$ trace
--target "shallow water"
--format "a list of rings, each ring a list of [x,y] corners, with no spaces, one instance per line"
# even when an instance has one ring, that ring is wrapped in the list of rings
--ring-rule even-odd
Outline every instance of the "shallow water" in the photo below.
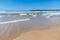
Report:
[[[35,16],[37,17],[29,16],[11,16],[7,17],[2,17],[0,18],[0,22],[5,22],[9,21],[22,19],[29,18],[31,19],[27,21],[17,22],[16,22],[5,24],[0,24],[0,39],[3,40],[11,40],[17,37],[23,33],[24,32],[37,29],[42,29],[40,28],[44,29],[42,28],[48,28],[55,27],[59,25],[60,27],[60,16],[55,16],[48,18],[45,17],[47,16]]]

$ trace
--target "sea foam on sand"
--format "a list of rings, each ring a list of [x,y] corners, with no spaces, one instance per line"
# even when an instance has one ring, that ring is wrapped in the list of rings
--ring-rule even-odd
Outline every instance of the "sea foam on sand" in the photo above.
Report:
[[[4,24],[11,23],[23,21],[27,21],[31,19],[29,18],[24,19],[15,20],[4,22],[0,22],[0,24]]]

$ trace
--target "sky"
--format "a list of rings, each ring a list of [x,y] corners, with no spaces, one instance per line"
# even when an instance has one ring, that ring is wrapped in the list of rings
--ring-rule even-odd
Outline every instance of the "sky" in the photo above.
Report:
[[[0,0],[0,10],[24,10],[37,9],[60,9],[60,0]]]

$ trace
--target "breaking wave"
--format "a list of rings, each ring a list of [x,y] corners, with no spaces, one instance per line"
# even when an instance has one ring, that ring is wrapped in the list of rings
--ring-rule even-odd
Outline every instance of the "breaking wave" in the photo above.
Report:
[[[0,18],[4,17],[5,16],[1,16],[0,14]]]
[[[29,18],[24,19],[15,20],[4,22],[0,22],[0,24],[2,24],[13,23],[23,21],[27,21],[31,19]]]
[[[42,14],[42,16],[46,16],[44,17],[49,18],[55,16],[59,16],[60,14],[60,12],[51,13],[53,12],[50,13]]]

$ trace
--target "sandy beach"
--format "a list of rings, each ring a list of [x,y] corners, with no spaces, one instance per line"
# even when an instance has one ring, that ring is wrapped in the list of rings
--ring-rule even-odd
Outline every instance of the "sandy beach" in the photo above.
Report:
[[[50,20],[45,21],[47,20],[43,20],[41,24],[41,21],[37,22],[39,21],[36,21],[30,22],[31,24],[27,25],[31,27],[28,31],[24,32],[19,36],[14,39],[15,40],[60,40],[60,24],[59,26],[60,21],[59,20],[55,18],[55,19],[48,21]],[[38,18],[38,20],[39,20],[39,19]],[[32,23],[33,23],[34,24],[32,24]],[[26,30],[27,30],[27,29],[26,28]]]
[[[22,34],[18,37],[13,40],[60,40],[60,27],[56,27],[54,28],[41,30],[34,30],[27,32],[26,32]]]
[[[13,29],[9,30],[9,29],[6,31],[5,32],[1,37],[0,35],[0,39],[3,40],[60,40],[60,26],[56,26],[58,25],[55,26],[51,28],[46,28],[48,27],[44,28],[45,27],[38,28],[41,26],[37,27],[36,26],[31,28],[29,27],[30,28],[25,28],[21,30],[20,30],[16,27]],[[35,27],[36,27],[36,28],[35,29]]]
[[[0,24],[0,40],[60,40],[60,18],[56,17],[58,18],[55,17],[47,19],[44,17],[35,17],[33,18],[29,19],[31,20],[19,22],[10,21],[10,22],[14,22],[14,23]],[[4,21],[4,23],[5,23],[5,22]]]

